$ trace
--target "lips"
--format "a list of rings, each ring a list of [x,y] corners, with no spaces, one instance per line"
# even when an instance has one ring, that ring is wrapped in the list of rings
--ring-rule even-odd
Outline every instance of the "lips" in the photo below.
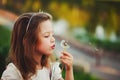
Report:
[[[54,49],[55,49],[55,45],[52,45],[51,48]]]

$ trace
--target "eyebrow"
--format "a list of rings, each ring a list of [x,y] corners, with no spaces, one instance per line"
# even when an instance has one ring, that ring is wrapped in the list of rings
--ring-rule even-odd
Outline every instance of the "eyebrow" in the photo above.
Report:
[[[50,34],[52,32],[54,35],[54,31],[48,32],[47,31],[41,34],[43,35],[49,33]]]

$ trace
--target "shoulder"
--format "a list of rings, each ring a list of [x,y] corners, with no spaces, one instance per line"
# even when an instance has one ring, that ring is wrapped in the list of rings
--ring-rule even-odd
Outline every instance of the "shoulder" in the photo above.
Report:
[[[51,63],[51,74],[52,78],[51,76],[52,80],[59,80],[59,79],[63,80],[60,67],[59,68],[60,62],[53,62],[55,63]]]
[[[52,71],[57,72],[61,72],[61,70],[59,66],[60,64],[60,62],[53,62],[55,63],[51,63],[51,65]]]
[[[13,63],[9,63],[7,67],[6,68],[6,69],[3,73],[1,79],[4,80],[10,80],[8,79],[12,80],[11,79],[17,80],[15,79],[22,79],[21,75],[19,71]]]
[[[59,67],[60,63],[61,62],[52,62],[51,65],[51,67]]]

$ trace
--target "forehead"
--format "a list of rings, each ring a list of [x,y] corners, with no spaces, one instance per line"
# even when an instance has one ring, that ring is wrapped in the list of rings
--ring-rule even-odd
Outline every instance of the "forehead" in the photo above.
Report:
[[[41,34],[42,33],[49,32],[53,32],[52,21],[51,20],[47,20],[45,21],[44,21],[39,24]]]

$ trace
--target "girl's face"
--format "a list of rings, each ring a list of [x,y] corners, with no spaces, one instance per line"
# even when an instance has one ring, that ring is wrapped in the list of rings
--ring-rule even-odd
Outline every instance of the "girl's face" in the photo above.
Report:
[[[40,31],[38,36],[39,40],[37,46],[37,50],[41,55],[41,53],[48,56],[53,53],[53,51],[55,47],[55,39],[53,35],[54,35],[52,26],[52,22],[49,20],[45,21],[43,21],[43,22],[39,24],[40,28]]]

